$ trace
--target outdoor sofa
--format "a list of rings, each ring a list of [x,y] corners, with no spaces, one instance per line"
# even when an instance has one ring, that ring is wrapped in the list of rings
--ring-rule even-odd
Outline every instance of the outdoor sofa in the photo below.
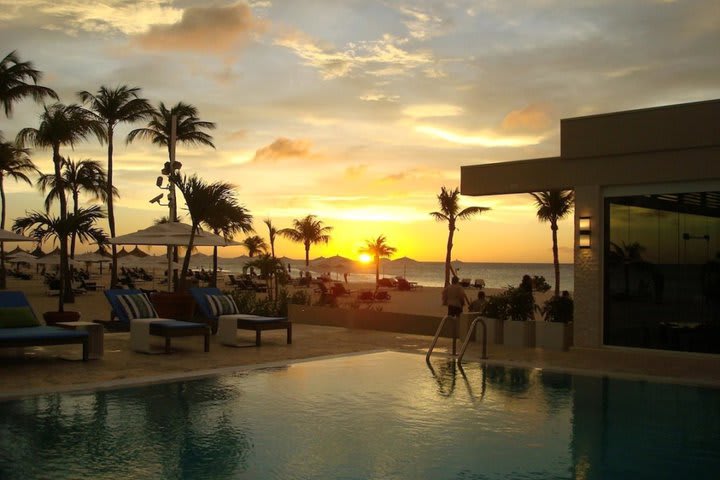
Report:
[[[73,344],[82,344],[82,360],[87,361],[89,357],[89,333],[84,330],[76,330],[59,327],[42,325],[32,309],[24,293],[20,291],[0,291],[0,347],[7,348],[22,348],[32,346],[39,346]]]
[[[287,330],[287,344],[292,344],[292,324],[287,317],[268,317],[239,313],[237,307],[232,297],[223,294],[220,289],[213,287],[191,287],[190,291],[195,300],[200,313],[207,319],[217,324],[217,335],[221,344],[229,346],[244,346],[237,341],[237,329],[256,331],[255,346],[261,346],[261,332],[267,330]]]
[[[141,290],[127,289],[111,289],[103,291],[109,302],[114,316],[120,321],[129,325],[131,340],[131,348],[135,351],[146,353],[160,353],[160,351],[151,344],[151,337],[156,336],[163,337],[165,340],[164,353],[171,353],[171,339],[176,337],[197,336],[204,336],[204,351],[209,352],[209,344],[210,328],[207,324],[162,318],[158,318],[157,313],[146,295]]]

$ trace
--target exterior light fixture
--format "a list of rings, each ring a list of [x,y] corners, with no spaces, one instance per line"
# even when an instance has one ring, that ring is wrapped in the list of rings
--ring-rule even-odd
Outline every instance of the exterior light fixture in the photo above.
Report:
[[[578,243],[579,248],[584,249],[589,249],[591,246],[591,217],[580,217],[578,223],[579,238]]]

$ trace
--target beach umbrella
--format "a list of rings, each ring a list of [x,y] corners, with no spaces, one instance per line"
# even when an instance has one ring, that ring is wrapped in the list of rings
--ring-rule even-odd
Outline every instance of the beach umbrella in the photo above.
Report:
[[[104,255],[98,251],[95,252],[88,252],[81,254],[75,256],[75,260],[78,261],[85,262],[86,264],[93,263],[98,263],[100,268],[100,276],[103,272],[103,263],[110,263],[112,260]]]
[[[132,233],[111,238],[107,243],[121,245],[133,245],[164,246],[168,247],[167,263],[168,271],[173,269],[171,262],[170,247],[177,246],[187,246],[189,242],[192,231],[192,226],[181,222],[170,222],[155,225]],[[194,242],[194,246],[225,246],[242,245],[239,243],[208,232],[201,231],[195,233]],[[168,289],[171,290],[171,282],[168,282]]]
[[[11,242],[36,241],[36,239],[28,237],[9,231],[0,228],[0,242]]]

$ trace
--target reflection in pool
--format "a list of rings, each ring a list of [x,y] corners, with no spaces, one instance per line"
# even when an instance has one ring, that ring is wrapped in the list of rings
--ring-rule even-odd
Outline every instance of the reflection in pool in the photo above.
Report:
[[[716,478],[720,468],[720,391],[712,389],[571,375],[544,371],[475,364],[460,368],[453,362],[438,360],[426,365],[422,356],[389,352],[296,363],[279,368],[264,368],[197,380],[90,393],[48,395],[0,403],[0,478],[130,478],[387,479],[453,479],[536,478],[581,479],[624,478]]]

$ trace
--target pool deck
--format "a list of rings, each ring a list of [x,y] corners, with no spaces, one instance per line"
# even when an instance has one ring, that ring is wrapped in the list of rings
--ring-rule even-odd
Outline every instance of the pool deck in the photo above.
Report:
[[[285,345],[285,332],[264,332],[262,347],[251,346],[238,348],[221,346],[212,336],[210,353],[203,353],[201,338],[173,338],[174,353],[155,355],[140,354],[130,351],[129,333],[105,333],[105,355],[101,360],[80,361],[81,348],[76,345],[26,348],[22,356],[12,356],[7,349],[0,349],[0,400],[50,392],[92,389],[96,387],[153,382],[163,379],[200,375],[219,369],[242,368],[247,366],[382,350],[417,353],[421,362],[432,338],[425,336],[300,324],[293,326],[293,344]],[[573,349],[567,352],[517,348],[490,345],[487,362],[598,375],[604,374],[657,381],[668,381],[720,388],[720,356],[666,352],[635,351],[624,349]],[[472,343],[465,356],[464,363],[479,362],[481,351],[479,343]],[[449,339],[441,338],[432,360],[442,361],[451,343]],[[240,332],[238,336],[250,343],[254,341],[254,332]]]

